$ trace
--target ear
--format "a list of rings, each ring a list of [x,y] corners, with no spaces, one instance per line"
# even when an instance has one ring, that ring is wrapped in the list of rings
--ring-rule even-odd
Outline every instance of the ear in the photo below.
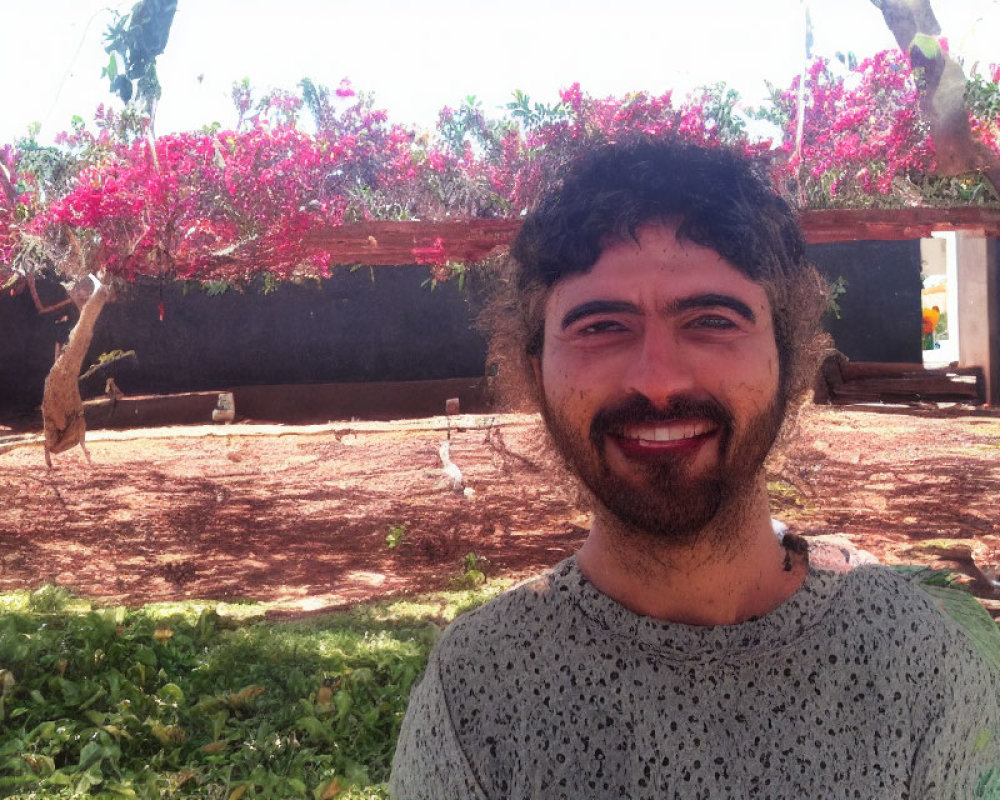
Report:
[[[534,379],[534,386],[536,393],[540,398],[543,394],[543,388],[542,367],[540,357],[536,355],[529,356]]]

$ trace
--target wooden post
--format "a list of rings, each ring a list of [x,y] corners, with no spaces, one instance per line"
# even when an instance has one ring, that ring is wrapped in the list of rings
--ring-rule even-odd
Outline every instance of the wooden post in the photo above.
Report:
[[[997,240],[978,231],[961,231],[956,235],[959,320],[959,366],[982,366],[985,375],[987,401],[992,405],[1000,404],[1000,280],[998,276],[1000,251]]]
[[[988,318],[989,344],[991,356],[991,369],[987,376],[987,382],[986,386],[988,401],[991,405],[1000,405],[1000,239],[993,237],[986,239],[987,251],[988,279]]]

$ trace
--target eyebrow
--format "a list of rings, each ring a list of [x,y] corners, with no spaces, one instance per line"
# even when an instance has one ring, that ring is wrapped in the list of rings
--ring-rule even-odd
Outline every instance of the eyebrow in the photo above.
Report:
[[[730,309],[738,314],[751,323],[755,323],[757,319],[752,309],[744,302],[732,296],[722,294],[708,293],[679,299],[670,305],[670,311],[677,312],[701,308],[721,307]]]
[[[603,300],[596,300],[583,303],[570,309],[564,316],[561,322],[561,329],[564,330],[580,319],[588,316],[609,313],[639,313],[639,309],[635,304],[625,301]]]
[[[751,323],[757,322],[756,315],[746,303],[734,297],[723,294],[707,293],[677,299],[668,306],[668,313],[676,313],[694,309],[720,307],[731,309]],[[586,302],[572,308],[565,314],[561,322],[561,329],[565,330],[574,323],[587,316],[614,313],[641,313],[639,307],[629,301],[607,300],[596,300]]]

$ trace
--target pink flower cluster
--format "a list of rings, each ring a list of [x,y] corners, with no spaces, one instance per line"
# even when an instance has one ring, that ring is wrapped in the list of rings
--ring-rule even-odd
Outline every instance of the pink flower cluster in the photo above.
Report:
[[[803,137],[800,149],[796,149],[796,110],[798,79],[781,98],[787,118],[782,146],[788,157],[784,177],[806,189],[808,202],[823,205],[825,195],[830,199],[891,194],[895,181],[928,173],[933,167],[933,147],[927,127],[918,113],[918,88],[906,57],[900,51],[884,51],[861,62],[851,74],[836,74],[825,59],[815,59],[807,74]]]
[[[61,224],[87,230],[101,243],[103,261],[110,272],[130,280],[139,275],[163,275],[192,280],[249,280],[260,271],[282,280],[297,274],[329,274],[329,253],[301,254],[302,235],[316,229],[339,225],[347,219],[377,217],[387,194],[405,198],[400,168],[412,167],[411,133],[386,123],[386,115],[360,100],[339,114],[330,109],[315,135],[295,127],[302,100],[276,91],[259,104],[258,113],[247,119],[244,130],[162,135],[155,140],[155,158],[149,139],[119,140],[110,146],[78,129],[64,143],[74,147],[102,145],[102,155],[79,172],[70,188],[31,221],[38,234]],[[243,110],[250,108],[250,99],[238,95]],[[399,216],[412,216],[413,209],[406,207]],[[343,83],[337,95],[349,96]]]

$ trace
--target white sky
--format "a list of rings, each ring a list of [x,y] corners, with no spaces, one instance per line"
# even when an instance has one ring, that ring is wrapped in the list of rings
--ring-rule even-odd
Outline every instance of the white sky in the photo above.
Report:
[[[387,109],[391,120],[430,128],[442,106],[457,106],[467,94],[477,94],[488,111],[495,111],[519,88],[538,101],[555,102],[558,90],[578,80],[584,90],[599,96],[641,89],[658,93],[672,88],[679,97],[695,86],[724,79],[750,102],[763,101],[766,78],[784,87],[802,66],[803,17],[801,0],[506,0],[494,3],[477,0],[180,0],[168,44],[158,63],[163,94],[157,117],[157,133],[198,128],[214,120],[230,128],[237,119],[229,96],[232,83],[246,76],[258,90],[276,87],[293,90],[303,76],[333,88],[346,76],[359,89],[374,91],[377,106]],[[77,114],[89,122],[99,102],[121,106],[99,74],[109,58],[103,49],[103,32],[112,18],[111,9],[128,12],[136,0],[0,0],[14,20],[0,49],[0,144],[14,140],[34,121],[42,123],[41,140],[47,142]],[[810,0],[817,55],[851,50],[862,57],[895,44],[871,0]],[[954,49],[965,53],[968,61],[1000,61],[1000,0],[935,0],[937,16]]]

